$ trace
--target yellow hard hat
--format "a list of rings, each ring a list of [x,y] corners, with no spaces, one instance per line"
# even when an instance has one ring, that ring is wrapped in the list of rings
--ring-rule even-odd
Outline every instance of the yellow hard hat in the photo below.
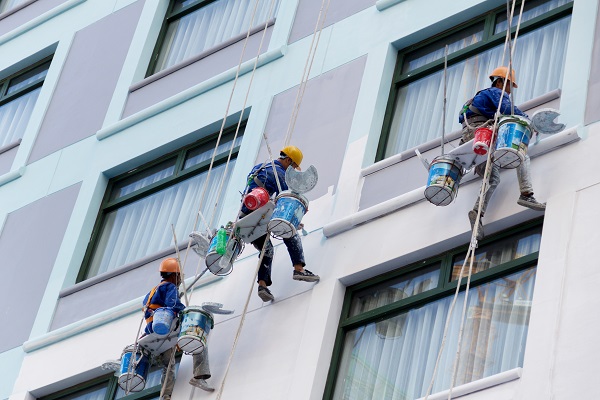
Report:
[[[166,258],[166,259],[162,261],[159,268],[159,272],[178,273],[180,272],[180,270],[178,262],[176,258]]]
[[[301,163],[303,159],[303,155],[300,149],[295,146],[290,145],[285,147],[280,151],[286,156],[292,159],[293,162],[299,166],[300,166]]]
[[[517,88],[518,86],[515,80],[515,76],[516,76],[514,69],[511,71],[510,76],[508,72],[508,67],[504,66],[500,66],[493,70],[489,77],[492,81],[493,82],[496,78],[507,79],[512,83],[513,87]]]

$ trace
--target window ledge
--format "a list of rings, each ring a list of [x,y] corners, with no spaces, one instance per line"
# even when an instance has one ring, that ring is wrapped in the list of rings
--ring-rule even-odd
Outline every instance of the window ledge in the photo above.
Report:
[[[388,200],[376,205],[357,212],[353,214],[328,224],[323,227],[323,234],[328,238],[352,229],[357,226],[367,223],[373,220],[404,208],[425,199],[424,194],[425,186],[422,187]],[[581,135],[578,132],[578,126],[576,126],[546,138],[530,146],[528,153],[532,159],[538,156],[552,151],[581,139]],[[476,178],[472,175],[468,175],[461,183],[463,184]],[[423,179],[425,182],[425,173]]]
[[[55,17],[86,1],[87,0],[67,0],[67,1],[56,7],[44,13],[11,31],[1,36],[0,37],[0,45],[1,45],[33,29],[38,26]],[[28,5],[31,3],[26,3],[24,4]],[[5,14],[1,17],[4,18]]]
[[[13,14],[39,0],[30,0],[20,4],[13,8],[8,10],[3,13],[0,14],[0,21],[5,18]]]
[[[129,89],[130,93],[135,91],[170,74],[188,66],[209,56],[221,50],[245,39],[248,33],[242,33],[218,45],[208,49],[193,57],[176,64],[164,70],[158,72],[133,85]],[[255,27],[250,30],[250,36],[255,34],[264,30],[264,25],[262,24]],[[275,19],[273,18],[267,22],[267,27],[274,25]]]
[[[237,66],[181,92],[145,109],[123,119],[114,124],[100,130],[96,133],[96,137],[99,142],[128,128],[174,107],[208,91],[235,79]],[[287,52],[287,46],[284,45],[275,50],[269,51],[260,55],[256,67],[258,68],[282,57]],[[254,68],[255,58],[245,62],[241,65],[239,74],[240,76],[249,72]]]
[[[410,149],[404,151],[400,153],[382,160],[362,169],[360,177],[363,177],[398,163],[416,156],[415,149],[422,153],[440,146],[440,137]],[[527,111],[544,104],[557,99],[561,96],[561,89],[556,89],[552,91],[527,101],[517,107],[523,111]],[[451,132],[446,135],[444,144],[446,144],[460,138],[462,134],[462,129]]]
[[[173,247],[168,248],[142,258],[111,271],[98,275],[74,285],[61,291],[59,295],[59,298],[65,297],[72,294],[85,289],[94,285],[130,271],[149,263],[174,253]],[[187,250],[187,242],[186,242],[179,245],[179,251]]]
[[[378,11],[382,11],[395,5],[405,1],[406,0],[378,0],[375,5]]]
[[[45,334],[39,337],[25,342],[22,347],[24,352],[29,353],[64,340],[87,331],[101,326],[131,314],[138,313],[141,311],[141,306],[144,296],[140,297],[107,310]],[[200,280],[201,284],[197,284],[195,290],[223,279],[224,278],[210,274]],[[185,280],[186,288],[193,283],[194,277]]]
[[[0,186],[2,186],[21,177],[24,173],[26,167],[22,165],[18,170],[12,171],[0,176]]]
[[[22,140],[23,139],[19,139],[14,142],[8,144],[4,146],[0,147],[0,154],[4,153],[20,145]]]
[[[479,391],[508,382],[520,379],[522,372],[522,368],[519,367],[514,369],[475,381],[453,388],[451,398],[455,398]],[[449,390],[446,390],[441,392],[436,393],[429,396],[427,400],[442,400],[448,398]],[[424,397],[417,400],[424,400]]]

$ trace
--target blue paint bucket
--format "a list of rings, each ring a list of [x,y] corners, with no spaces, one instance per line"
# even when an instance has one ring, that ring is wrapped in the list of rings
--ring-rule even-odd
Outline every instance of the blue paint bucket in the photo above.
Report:
[[[276,197],[276,205],[267,227],[268,231],[275,237],[283,239],[291,238],[296,235],[296,231],[303,217],[308,209],[308,199],[300,194],[289,191],[284,191]]]
[[[138,392],[144,389],[150,366],[149,358],[146,353],[142,348],[138,347],[134,358],[134,345],[128,345],[123,351],[121,358],[121,364],[119,374],[118,383],[121,388],[127,392]]]
[[[170,331],[171,325],[175,316],[175,314],[172,309],[163,307],[155,310],[153,316],[152,328],[155,334],[162,336],[166,336]]]

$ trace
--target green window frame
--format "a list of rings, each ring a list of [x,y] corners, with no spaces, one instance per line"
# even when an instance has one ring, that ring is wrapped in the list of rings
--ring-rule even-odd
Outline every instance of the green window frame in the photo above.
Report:
[[[411,264],[351,286],[347,287],[343,304],[323,399],[328,400],[344,398],[361,398],[354,393],[354,397],[334,397],[337,381],[345,377],[340,375],[343,363],[344,349],[347,334],[374,325],[379,331],[379,323],[386,327],[396,319],[416,310],[423,310],[428,305],[433,305],[454,295],[458,283],[456,277],[463,263],[469,246],[465,245],[427,259]],[[479,287],[492,284],[501,278],[508,278],[520,273],[525,274],[536,270],[539,253],[543,219],[536,219],[496,235],[483,241],[475,253],[474,271],[471,280],[471,298]],[[453,319],[460,321],[461,301],[459,300],[454,310]],[[460,293],[464,294],[467,279],[465,270],[461,284]],[[363,298],[375,299],[372,307],[365,307]],[[389,290],[397,291],[399,287],[403,296],[390,297]],[[507,250],[513,250],[513,256],[507,262],[505,254]],[[362,353],[363,358],[368,358],[369,354]],[[390,364],[395,364],[394,359],[390,359]],[[491,264],[488,258],[496,262]],[[442,373],[440,368],[438,379]],[[497,257],[500,252],[503,256]],[[535,283],[535,271],[533,277]]]
[[[111,226],[112,216],[127,208],[170,190],[175,190],[187,181],[194,179],[204,179],[207,175],[217,140],[219,134],[214,134],[127,172],[109,180],[96,222],[77,279],[78,283],[103,273],[115,270],[139,259],[164,250],[170,246],[144,253],[120,263],[106,267],[102,271],[98,266],[104,256],[102,247],[106,240],[103,234],[105,227],[112,236],[112,226],[118,226],[117,223]],[[224,172],[234,136],[236,127],[224,130],[214,161],[210,184],[218,184],[221,182],[211,181],[218,178],[218,173]],[[245,121],[240,127],[232,152],[226,180],[230,177],[240,148],[245,126]],[[187,205],[193,208],[194,214],[188,216],[190,222],[193,222],[200,198]],[[186,218],[180,214],[176,216],[168,215],[169,221],[179,221]],[[204,206],[208,208],[210,188],[208,188]],[[165,229],[172,241],[170,226],[156,229]],[[137,227],[137,232],[145,229]],[[180,227],[175,223],[176,230]]]
[[[146,74],[147,77],[168,68],[205,51],[216,47],[234,37],[238,34],[245,33],[249,28],[250,19],[255,2],[250,0],[232,4],[234,0],[171,0],[168,7]],[[267,15],[272,0],[258,0],[259,4],[252,28],[261,26],[276,15],[280,0],[277,1],[271,15]],[[206,18],[201,18],[202,8],[213,7],[205,13],[210,16]],[[175,46],[176,56],[171,53],[171,45]],[[180,22],[183,27],[181,32],[178,26]],[[197,40],[190,40],[193,35]],[[206,42],[202,45],[203,41],[206,36]],[[165,60],[172,57],[174,60]],[[223,5],[225,9],[218,8]],[[221,16],[223,20],[219,22]],[[187,33],[188,28],[191,32]]]
[[[454,49],[450,47],[448,58],[448,69],[456,65],[504,43],[506,35],[506,6],[502,6],[418,43],[399,50],[383,122],[382,131],[377,149],[375,161],[379,161],[398,153],[389,153],[395,150],[389,146],[390,140],[395,137],[392,131],[400,90],[415,82],[444,70],[444,47],[445,43],[454,44]],[[567,4],[562,4],[539,15],[526,18],[528,6],[535,7],[544,2],[550,2],[554,0],[533,0],[525,3],[524,17],[519,29],[519,39],[531,32],[549,25],[571,15],[573,7],[573,1],[563,0]],[[410,68],[409,62],[413,61],[424,51],[429,50],[431,61],[426,61],[414,69]],[[447,108],[447,115],[446,132],[449,133],[449,127],[457,119],[453,109]],[[520,4],[515,6],[515,16],[512,25],[512,36],[514,40]],[[418,106],[439,110],[441,127],[441,100],[438,109],[432,104]],[[410,146],[397,152],[408,150],[414,146]],[[443,80],[440,80],[439,86],[443,87]],[[453,96],[451,87],[448,96]],[[400,136],[407,133],[400,131]],[[519,78],[519,71],[517,71],[517,81]],[[438,128],[440,137],[442,129]],[[478,86],[477,91],[484,88]],[[507,58],[504,64],[508,64]]]
[[[0,81],[0,148],[14,143],[21,140],[25,130],[50,66],[52,59],[51,55],[1,80]]]

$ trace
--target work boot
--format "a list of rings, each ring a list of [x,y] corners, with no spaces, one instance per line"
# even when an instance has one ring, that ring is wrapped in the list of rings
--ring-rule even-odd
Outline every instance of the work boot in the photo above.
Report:
[[[545,211],[546,205],[545,203],[541,203],[536,200],[533,195],[534,194],[521,194],[517,202],[520,205],[531,209],[537,211]]]
[[[193,386],[208,392],[213,392],[215,389],[207,383],[205,379],[200,379],[192,378],[189,382],[189,384]]]
[[[298,271],[294,269],[293,274],[293,279],[295,280],[309,282],[315,282],[320,280],[319,276],[314,274],[310,271],[306,269],[302,271]]]
[[[273,295],[267,287],[263,286],[258,286],[258,295],[262,300],[263,302],[274,301],[274,297]]]
[[[473,210],[472,210],[468,212],[468,216],[470,223],[472,231],[474,231],[476,219],[477,219],[477,211]],[[483,216],[482,215],[479,219],[477,236],[476,237],[477,240],[482,240],[484,237],[484,233],[482,220]]]

